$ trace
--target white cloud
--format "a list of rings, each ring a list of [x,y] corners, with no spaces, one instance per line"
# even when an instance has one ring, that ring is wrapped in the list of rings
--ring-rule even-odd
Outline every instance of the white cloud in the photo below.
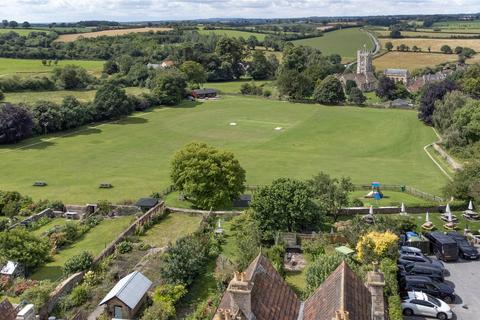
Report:
[[[38,22],[91,20],[98,19],[125,21],[154,20],[206,18],[217,17],[241,17],[264,18],[289,17],[369,15],[390,14],[467,13],[480,12],[480,0],[450,0],[448,7],[443,0],[385,0],[381,1],[371,0],[201,0],[57,0],[0,0],[1,19]]]

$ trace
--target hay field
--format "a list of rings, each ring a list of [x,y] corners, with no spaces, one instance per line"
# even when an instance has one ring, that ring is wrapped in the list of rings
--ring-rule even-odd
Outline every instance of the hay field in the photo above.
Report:
[[[115,30],[108,30],[92,32],[86,32],[71,34],[60,35],[55,41],[60,42],[73,42],[81,37],[86,38],[93,38],[103,36],[119,36],[128,34],[132,33],[155,32],[163,32],[172,30],[171,28],[157,27],[148,27],[146,28],[119,29]]]
[[[250,36],[254,36],[260,41],[264,41],[265,37],[267,34],[252,32],[245,31],[239,30],[221,29],[207,30],[202,29],[197,31],[200,32],[198,33],[205,35],[212,34],[212,33],[225,36],[232,37],[240,38],[241,37],[245,39],[249,38]]]
[[[479,35],[474,33],[468,34],[445,32],[436,32],[432,31],[401,31],[402,36],[408,38],[443,38],[466,37],[473,38]],[[375,30],[374,33],[381,37],[390,37],[390,31],[386,30]]]
[[[428,51],[428,47],[430,47],[432,52],[440,52],[440,48],[444,45],[449,45],[453,49],[458,46],[463,47],[468,47],[473,49],[477,52],[480,52],[480,39],[436,39],[414,38],[395,39],[387,38],[382,38],[380,40],[383,49],[386,42],[392,42],[394,48],[402,44],[409,46],[410,48],[415,45],[420,48],[424,51]]]
[[[457,60],[457,55],[449,55],[433,53],[422,53],[404,52],[392,51],[376,59],[374,59],[373,63],[377,70],[381,71],[390,68],[398,68],[407,69],[411,71],[421,68],[428,67],[428,66],[432,67],[442,63],[449,62],[453,62]]]

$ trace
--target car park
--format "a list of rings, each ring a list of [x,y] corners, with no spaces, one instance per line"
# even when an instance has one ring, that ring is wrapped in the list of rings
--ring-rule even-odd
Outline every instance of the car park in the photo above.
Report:
[[[402,264],[407,264],[410,262],[416,262],[430,264],[435,267],[437,267],[443,269],[445,265],[440,261],[430,259],[432,258],[427,257],[422,254],[414,253],[404,253],[406,254],[401,254],[398,260]]]
[[[456,299],[454,289],[450,286],[444,283],[430,279],[429,277],[423,276],[406,276],[399,280],[399,287],[401,293],[405,293],[411,291],[420,291],[428,294],[432,296],[443,300],[448,303],[452,303]]]
[[[411,275],[421,276],[425,276],[437,281],[442,282],[444,281],[444,274],[443,270],[432,266],[427,264],[417,263],[410,263],[405,265],[398,265],[399,269],[398,275],[400,279],[403,277]]]
[[[447,235],[453,238],[457,243],[459,254],[460,257],[466,260],[474,260],[479,258],[479,254],[477,249],[468,242],[466,237],[456,232],[449,232],[451,233],[447,233]]]
[[[445,302],[441,300],[431,296],[423,292],[410,291],[405,298],[401,303],[403,314],[407,316],[417,315],[422,316],[435,317],[441,320],[452,319],[453,317],[453,313],[450,307]]]
[[[424,235],[430,242],[430,246],[431,250],[439,260],[448,261],[454,261],[458,260],[458,246],[456,241],[452,237],[440,232],[437,231],[433,232],[429,232]]]

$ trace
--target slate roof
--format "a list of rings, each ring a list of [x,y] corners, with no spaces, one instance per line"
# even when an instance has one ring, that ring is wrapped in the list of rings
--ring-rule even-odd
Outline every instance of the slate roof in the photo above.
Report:
[[[134,309],[138,304],[147,292],[153,283],[141,273],[137,271],[135,271],[126,276],[119,281],[110,291],[98,305],[102,305],[106,303],[110,300],[115,297],[127,305],[129,308]]]
[[[389,76],[393,76],[408,77],[408,70],[406,69],[386,69],[384,72],[385,75]]]
[[[159,200],[155,198],[140,198],[135,205],[138,207],[142,207],[153,208],[154,206],[158,204]]]
[[[304,304],[304,311],[303,320],[330,320],[335,317],[336,310],[349,311],[350,319],[361,320],[371,320],[371,295],[368,289],[360,279],[355,274],[345,262],[342,263],[317,289],[312,296],[307,299]]]
[[[1,274],[6,275],[13,275],[15,272],[18,266],[18,263],[11,261],[7,261],[7,262],[2,268],[0,271]]]

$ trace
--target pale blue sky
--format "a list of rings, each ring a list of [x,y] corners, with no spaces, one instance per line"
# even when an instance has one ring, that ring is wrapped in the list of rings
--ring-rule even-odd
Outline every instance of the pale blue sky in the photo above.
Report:
[[[0,7],[1,19],[38,22],[92,20],[99,19],[123,21],[157,20],[232,17],[266,18],[283,17],[334,16],[404,14],[461,13],[473,13],[480,12],[480,0],[449,0],[447,5],[445,0],[385,0],[381,1],[373,0],[201,0],[116,0],[0,0]]]

